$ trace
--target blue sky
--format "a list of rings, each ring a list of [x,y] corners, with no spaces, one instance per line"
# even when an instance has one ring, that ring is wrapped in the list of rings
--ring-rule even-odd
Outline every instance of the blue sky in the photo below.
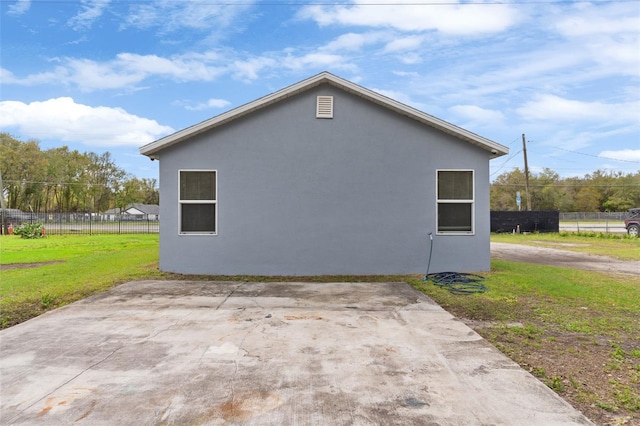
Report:
[[[137,153],[142,145],[326,70],[509,147],[511,154],[491,161],[492,178],[523,164],[521,134],[526,133],[529,166],[534,173],[550,167],[564,177],[581,176],[599,169],[634,173],[640,170],[640,0],[579,2],[561,1],[492,2],[388,0],[324,1],[178,0],[0,0],[1,38],[0,87],[0,129],[23,140],[38,139],[43,149],[65,145],[81,151],[111,152],[118,165],[139,178],[158,178],[158,164]]]

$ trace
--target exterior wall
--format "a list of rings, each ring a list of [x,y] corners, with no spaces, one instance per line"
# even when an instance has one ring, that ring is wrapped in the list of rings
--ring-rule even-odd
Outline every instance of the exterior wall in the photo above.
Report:
[[[424,274],[429,254],[429,231],[434,233],[433,252],[430,272],[449,271],[482,271],[490,268],[489,239],[489,153],[481,149],[329,85],[321,85],[162,151],[160,155],[160,216],[160,266],[162,270],[181,273],[223,275]],[[178,235],[178,173],[179,169],[216,169],[218,178],[218,232],[216,236]],[[475,236],[436,236],[436,169],[475,169]],[[334,95],[334,119],[315,119],[316,95]]]

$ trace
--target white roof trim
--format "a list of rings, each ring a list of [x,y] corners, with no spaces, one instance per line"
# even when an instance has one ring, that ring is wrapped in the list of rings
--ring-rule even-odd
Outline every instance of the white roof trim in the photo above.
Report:
[[[327,72],[321,73],[251,102],[211,118],[140,147],[139,152],[154,159],[159,159],[159,151],[183,141],[191,137],[224,124],[284,99],[322,84],[327,83],[335,86],[408,117],[445,132],[482,148],[490,152],[492,158],[508,154],[508,148],[502,145],[404,104]]]

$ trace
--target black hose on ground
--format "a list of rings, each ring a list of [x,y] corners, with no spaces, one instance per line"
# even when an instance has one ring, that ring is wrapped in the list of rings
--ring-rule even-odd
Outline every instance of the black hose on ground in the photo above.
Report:
[[[429,274],[425,278],[425,280],[431,280],[434,284],[455,294],[466,294],[483,293],[489,290],[482,282],[486,279],[479,275],[466,273],[450,272],[442,272]]]
[[[429,273],[429,271],[433,249],[433,236],[431,232],[429,234],[430,242],[430,249],[426,273],[423,280],[426,281],[431,280],[434,284],[455,294],[466,294],[483,293],[489,290],[482,282],[486,279],[484,277],[474,274],[453,272]]]

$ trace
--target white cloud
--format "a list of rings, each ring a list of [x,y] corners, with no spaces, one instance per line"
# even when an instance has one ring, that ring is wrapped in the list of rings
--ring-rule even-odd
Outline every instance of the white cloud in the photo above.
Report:
[[[451,111],[457,115],[478,125],[488,126],[493,125],[499,125],[503,123],[505,117],[503,113],[499,111],[483,108],[473,105],[457,105],[450,108]]]
[[[146,77],[145,73],[137,71],[133,69],[124,69],[115,62],[108,63],[101,63],[85,59],[65,58],[61,66],[56,67],[54,81],[69,84],[77,84],[81,90],[86,91],[109,89],[116,89],[134,85],[142,80]]]
[[[133,28],[142,29],[157,28],[159,33],[165,34],[185,29],[209,31],[218,34],[225,32],[228,33],[230,28],[237,26],[240,18],[245,23],[252,18],[246,12],[254,6],[252,1],[244,2],[231,5],[197,2],[160,1],[151,3],[133,3],[126,14],[120,27],[122,29]]]
[[[4,84],[12,84],[28,86],[40,84],[44,84],[49,83],[55,81],[61,81],[57,78],[59,77],[59,73],[55,71],[51,72],[47,72],[32,74],[22,79],[17,77],[10,71],[4,68],[0,68],[0,81]]]
[[[3,78],[3,83],[27,86],[52,83],[57,84],[76,85],[83,91],[88,92],[98,90],[127,88],[132,90],[135,85],[152,76],[160,76],[181,81],[211,81],[226,73],[225,67],[209,63],[201,58],[191,58],[189,54],[165,58],[154,55],[140,55],[128,53],[120,53],[112,60],[103,62],[74,58],[58,58],[60,64],[52,71],[28,75],[23,78],[16,77],[9,70],[1,69],[0,74]]]
[[[142,55],[130,53],[121,53],[111,60],[100,62],[87,59],[69,58],[55,58],[59,64],[51,71],[28,75],[22,78],[17,77],[9,70],[0,67],[0,74],[3,84],[30,86],[42,84],[55,84],[76,85],[84,92],[118,89],[134,90],[136,85],[149,78],[160,77],[182,82],[208,82],[213,81],[224,75],[230,75],[235,78],[246,81],[258,80],[261,71],[285,68],[296,71],[310,69],[334,69],[353,70],[357,69],[344,56],[321,51],[315,51],[299,54],[290,49],[280,52],[271,52],[261,56],[255,56],[244,59],[234,52],[222,53],[215,51],[201,53],[189,52],[184,54],[165,57],[154,55]]]
[[[370,32],[368,33],[348,33],[341,35],[319,49],[321,50],[332,51],[358,51],[366,46],[388,39],[392,35],[382,32]]]
[[[31,0],[17,0],[16,3],[9,5],[7,14],[14,16],[18,16],[23,14],[27,12],[30,8],[31,4]]]
[[[629,3],[610,3],[596,6],[592,4],[582,4],[571,9],[555,20],[551,27],[570,43],[574,44],[575,48],[587,53],[592,61],[598,64],[598,68],[610,74],[625,74],[637,76],[639,61],[638,47],[640,43],[640,16],[637,4]]]
[[[192,111],[198,111],[208,109],[215,109],[224,108],[230,105],[229,101],[222,99],[211,98],[207,102],[201,103],[194,105],[184,105],[185,109]]]
[[[472,35],[496,33],[503,31],[516,23],[519,17],[515,8],[509,5],[503,4],[424,4],[412,5],[402,1],[397,4],[391,4],[387,1],[382,4],[374,5],[368,0],[356,0],[351,6],[340,5],[332,6],[312,5],[302,8],[297,17],[303,19],[312,19],[322,26],[331,25],[352,25],[387,28],[394,28],[401,31],[438,31],[442,33],[456,35]]]
[[[176,56],[168,58],[164,58],[153,55],[141,55],[126,53],[120,53],[114,62],[114,66],[126,70],[131,73],[141,73],[146,76],[155,75],[162,75],[182,81],[211,81],[225,73],[224,67],[210,64],[197,58],[192,59],[187,56]]]
[[[415,52],[408,52],[398,56],[398,60],[404,64],[411,65],[419,64],[423,62],[423,59],[421,55]]]
[[[426,107],[425,104],[420,103],[416,101],[412,100],[410,96],[403,92],[392,90],[373,88],[370,89],[382,95],[420,110],[426,111]]]
[[[16,128],[25,136],[42,139],[47,138],[58,139],[65,142],[78,142],[85,145],[106,147],[117,146],[140,146],[174,131],[171,127],[161,125],[154,120],[147,119],[131,114],[120,108],[113,108],[100,106],[94,107],[76,103],[72,98],[62,97],[39,102],[26,103],[15,101],[0,101],[0,129]]]
[[[562,121],[589,121],[593,123],[609,124],[613,122],[629,122],[638,121],[637,111],[640,110],[640,101],[623,103],[611,104],[600,102],[590,102],[566,99],[553,95],[545,94],[535,96],[532,101],[527,102],[521,107],[517,109],[517,113],[527,120]]]
[[[420,76],[420,74],[414,71],[415,72],[399,71],[392,71],[392,73],[396,75],[401,77],[412,78],[419,78]]]
[[[90,28],[96,20],[102,16],[104,10],[109,4],[111,0],[94,0],[96,1],[81,0],[82,11],[68,21],[68,25],[75,30],[84,30]]]
[[[632,33],[637,34],[640,26],[640,17],[637,4],[631,3],[613,3],[596,6],[592,5],[581,5],[574,9],[573,13],[564,13],[560,19],[554,25],[555,29],[562,34],[568,37],[580,37],[601,34],[618,35],[622,33]]]
[[[233,69],[232,74],[237,78],[241,80],[250,81],[255,80],[259,78],[259,73],[264,69],[273,67],[277,65],[277,61],[271,58],[265,57],[255,57],[244,60],[237,60],[233,62]]]
[[[329,68],[354,69],[350,64],[346,62],[344,57],[340,55],[317,52],[313,52],[298,56],[290,54],[280,59],[282,65],[287,68],[294,70],[298,70],[308,68]]]
[[[622,150],[613,151],[609,150],[600,152],[599,156],[605,158],[618,160],[625,161],[631,161],[640,162],[640,149],[624,149]]]
[[[413,50],[419,48],[425,38],[418,36],[410,36],[396,39],[386,44],[384,51],[385,53],[389,53],[409,50]]]

